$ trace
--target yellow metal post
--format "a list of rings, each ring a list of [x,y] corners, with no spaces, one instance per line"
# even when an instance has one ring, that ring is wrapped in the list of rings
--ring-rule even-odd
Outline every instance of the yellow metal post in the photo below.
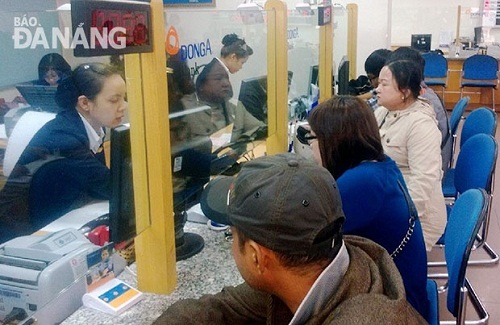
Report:
[[[172,292],[176,285],[176,274],[175,245],[173,221],[172,177],[170,169],[170,146],[167,93],[166,70],[166,65],[163,5],[162,0],[151,0],[153,32],[153,53],[148,53],[125,55],[125,65],[130,116],[136,216],[138,226],[150,225],[137,236],[135,241],[138,287],[141,291],[167,294]]]
[[[287,124],[288,118],[288,76],[287,13],[287,7],[285,2],[277,0],[268,0],[265,5],[265,10],[269,12],[268,17],[268,36],[267,40],[268,62],[268,88],[267,92],[268,96],[268,137],[266,143],[266,148],[267,154],[274,154],[287,151],[288,139],[288,128]]]
[[[356,69],[357,63],[357,43],[358,21],[358,8],[357,4],[347,4],[348,20],[348,43],[347,54],[349,61],[349,79],[357,79],[357,73]]]
[[[332,96],[332,92],[333,60],[333,30],[332,21],[329,23],[320,27],[319,52],[319,88],[320,94],[319,103],[320,103],[328,99]]]

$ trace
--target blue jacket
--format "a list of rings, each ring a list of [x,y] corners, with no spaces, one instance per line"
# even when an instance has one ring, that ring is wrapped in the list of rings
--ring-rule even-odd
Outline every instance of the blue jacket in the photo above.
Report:
[[[348,170],[338,178],[337,182],[341,197],[346,220],[344,226],[344,233],[366,237],[383,246],[390,254],[396,249],[404,237],[409,227],[409,209],[404,195],[398,184],[398,180],[405,185],[403,176],[393,160],[388,157],[382,162],[364,162],[357,166]],[[421,226],[418,219],[410,240],[399,254],[395,257],[394,261],[402,276],[408,300],[417,311],[425,317],[428,309],[428,303],[426,287],[427,275],[427,258]]]

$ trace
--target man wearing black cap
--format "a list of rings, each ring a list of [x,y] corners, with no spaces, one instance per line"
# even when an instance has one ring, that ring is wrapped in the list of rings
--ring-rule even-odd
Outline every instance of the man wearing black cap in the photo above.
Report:
[[[227,287],[215,295],[206,295],[198,299],[185,299],[174,304],[157,319],[156,324],[307,324],[426,324],[425,320],[407,303],[403,283],[396,267],[388,254],[382,247],[367,239],[359,237],[342,235],[343,214],[340,197],[334,180],[329,172],[311,161],[289,153],[255,159],[245,164],[237,176],[220,178],[211,181],[205,191],[202,206],[206,214],[215,221],[231,225],[234,237],[232,250],[236,264],[245,282],[237,287]]]

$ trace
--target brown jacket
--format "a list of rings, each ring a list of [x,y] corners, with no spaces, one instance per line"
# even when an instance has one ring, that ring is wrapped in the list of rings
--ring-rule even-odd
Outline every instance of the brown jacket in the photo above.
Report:
[[[425,320],[416,312],[406,300],[403,283],[396,267],[387,252],[380,246],[369,240],[354,236],[345,236],[345,242],[350,258],[350,265],[337,291],[331,298],[320,312],[311,317],[305,324],[428,324]],[[293,315],[282,301],[268,294],[256,291],[244,283],[236,287],[226,287],[219,293],[215,295],[206,295],[198,299],[188,299],[177,302],[170,307],[156,320],[155,324],[288,324]]]

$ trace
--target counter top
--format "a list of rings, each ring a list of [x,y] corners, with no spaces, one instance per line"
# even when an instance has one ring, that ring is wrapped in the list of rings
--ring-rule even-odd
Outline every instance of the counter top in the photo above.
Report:
[[[469,57],[473,55],[478,54],[478,50],[461,50],[459,56],[456,56],[453,52],[445,53],[445,57],[449,60],[457,60],[462,61]],[[500,59],[500,48],[497,46],[493,46],[495,47],[488,48],[487,55],[489,55],[497,59]]]
[[[226,285],[237,285],[243,281],[238,271],[231,253],[231,242],[225,241],[223,232],[216,232],[208,229],[206,224],[187,222],[185,226],[185,231],[199,234],[205,239],[205,247],[200,253],[186,260],[177,262],[177,288],[169,295],[165,295],[149,293],[144,293],[142,300],[118,316],[112,316],[83,306],[60,324],[65,325],[85,325],[89,324],[108,325],[123,325],[152,324],[168,306],[180,299],[200,297],[202,294],[219,292]],[[133,264],[117,277],[131,286],[137,287],[135,272],[137,267]]]
[[[450,61],[454,61],[452,60],[459,61],[463,61],[469,56],[461,56],[449,55],[445,55],[446,59]]]

